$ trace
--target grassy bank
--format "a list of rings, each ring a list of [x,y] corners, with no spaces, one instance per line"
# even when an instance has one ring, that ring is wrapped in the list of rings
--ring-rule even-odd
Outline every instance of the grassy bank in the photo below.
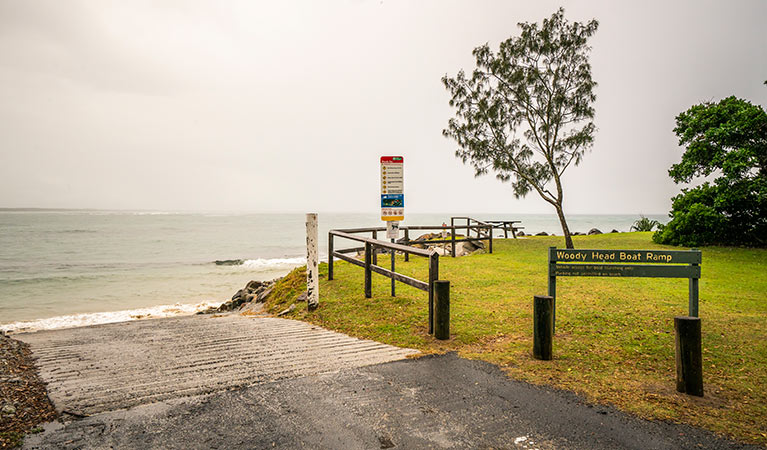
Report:
[[[373,274],[373,299],[363,298],[363,269],[343,262],[336,264],[335,280],[327,281],[325,265],[321,269],[321,307],[313,313],[306,313],[304,304],[286,317],[304,320],[359,337],[430,352],[455,351],[465,357],[485,360],[500,365],[510,377],[575,391],[598,403],[609,403],[643,417],[676,421],[696,425],[749,442],[767,444],[767,249],[703,248],[702,278],[700,284],[700,309],[703,322],[704,398],[689,397],[675,392],[673,316],[687,315],[687,279],[600,278],[558,278],[557,331],[554,347],[555,361],[543,362],[532,358],[532,297],[547,293],[547,247],[563,244],[558,237],[536,237],[524,239],[495,241],[495,254],[476,254],[460,258],[440,257],[440,279],[451,280],[451,340],[438,342],[427,334],[427,293],[397,283],[397,297],[389,296],[389,279]],[[574,237],[576,248],[665,249],[652,243],[651,233],[626,233]],[[272,313],[284,310],[305,287],[303,274],[299,269],[279,283],[267,307]],[[415,257],[406,264],[400,256],[397,271],[426,280],[427,260]]]

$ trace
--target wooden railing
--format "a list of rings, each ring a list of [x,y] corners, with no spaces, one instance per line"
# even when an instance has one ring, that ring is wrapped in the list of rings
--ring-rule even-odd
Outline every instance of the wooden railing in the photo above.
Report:
[[[344,230],[330,230],[328,245],[328,280],[334,280],[334,257],[358,266],[363,267],[365,271],[364,280],[364,294],[366,298],[372,298],[372,272],[391,278],[391,294],[395,296],[395,280],[428,293],[428,329],[430,334],[434,334],[434,282],[439,278],[439,256],[434,250],[422,249],[376,239],[378,231],[386,231],[381,228],[360,228]],[[395,263],[395,252],[402,252],[407,256],[411,254],[428,258],[429,263],[428,276],[428,281],[422,281],[396,272]],[[384,249],[389,250],[391,257],[391,269],[387,269],[376,264],[378,249]],[[364,247],[355,247],[335,250],[334,240],[336,237],[364,243]],[[347,255],[355,252],[364,251],[364,262]],[[371,238],[360,236],[354,233],[373,233]]]

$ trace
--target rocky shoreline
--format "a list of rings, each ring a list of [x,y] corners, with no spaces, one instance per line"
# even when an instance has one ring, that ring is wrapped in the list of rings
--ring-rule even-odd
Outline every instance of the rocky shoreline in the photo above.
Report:
[[[33,360],[28,345],[11,338],[4,333],[0,331],[0,448],[12,448],[21,444],[23,437],[26,433],[40,431],[39,425],[56,419],[58,415],[53,405],[48,397],[45,385],[39,377]]]

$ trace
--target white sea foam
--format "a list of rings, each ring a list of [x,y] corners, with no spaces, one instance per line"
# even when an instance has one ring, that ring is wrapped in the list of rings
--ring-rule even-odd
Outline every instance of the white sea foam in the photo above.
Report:
[[[178,303],[171,305],[162,305],[138,309],[118,311],[68,315],[30,321],[18,322],[0,325],[0,329],[9,332],[27,332],[45,330],[77,327],[136,320],[141,319],[169,317],[192,314],[210,307],[217,307],[224,302],[203,302],[196,304],[184,304]]]
[[[306,259],[302,257],[297,257],[293,258],[282,258],[264,259],[260,258],[256,259],[250,259],[243,261],[240,267],[257,270],[269,270],[285,268],[290,268],[301,265],[306,263]]]

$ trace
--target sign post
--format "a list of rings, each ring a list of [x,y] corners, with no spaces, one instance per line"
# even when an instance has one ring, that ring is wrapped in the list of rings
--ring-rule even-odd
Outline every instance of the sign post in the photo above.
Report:
[[[404,171],[403,164],[405,159],[401,156],[383,156],[380,158],[381,174],[381,219],[387,223],[387,236],[393,244],[399,236],[399,221],[404,220]],[[395,252],[391,249],[391,271],[394,272],[395,268]],[[395,281],[393,277],[391,280],[391,295],[395,297]]]

